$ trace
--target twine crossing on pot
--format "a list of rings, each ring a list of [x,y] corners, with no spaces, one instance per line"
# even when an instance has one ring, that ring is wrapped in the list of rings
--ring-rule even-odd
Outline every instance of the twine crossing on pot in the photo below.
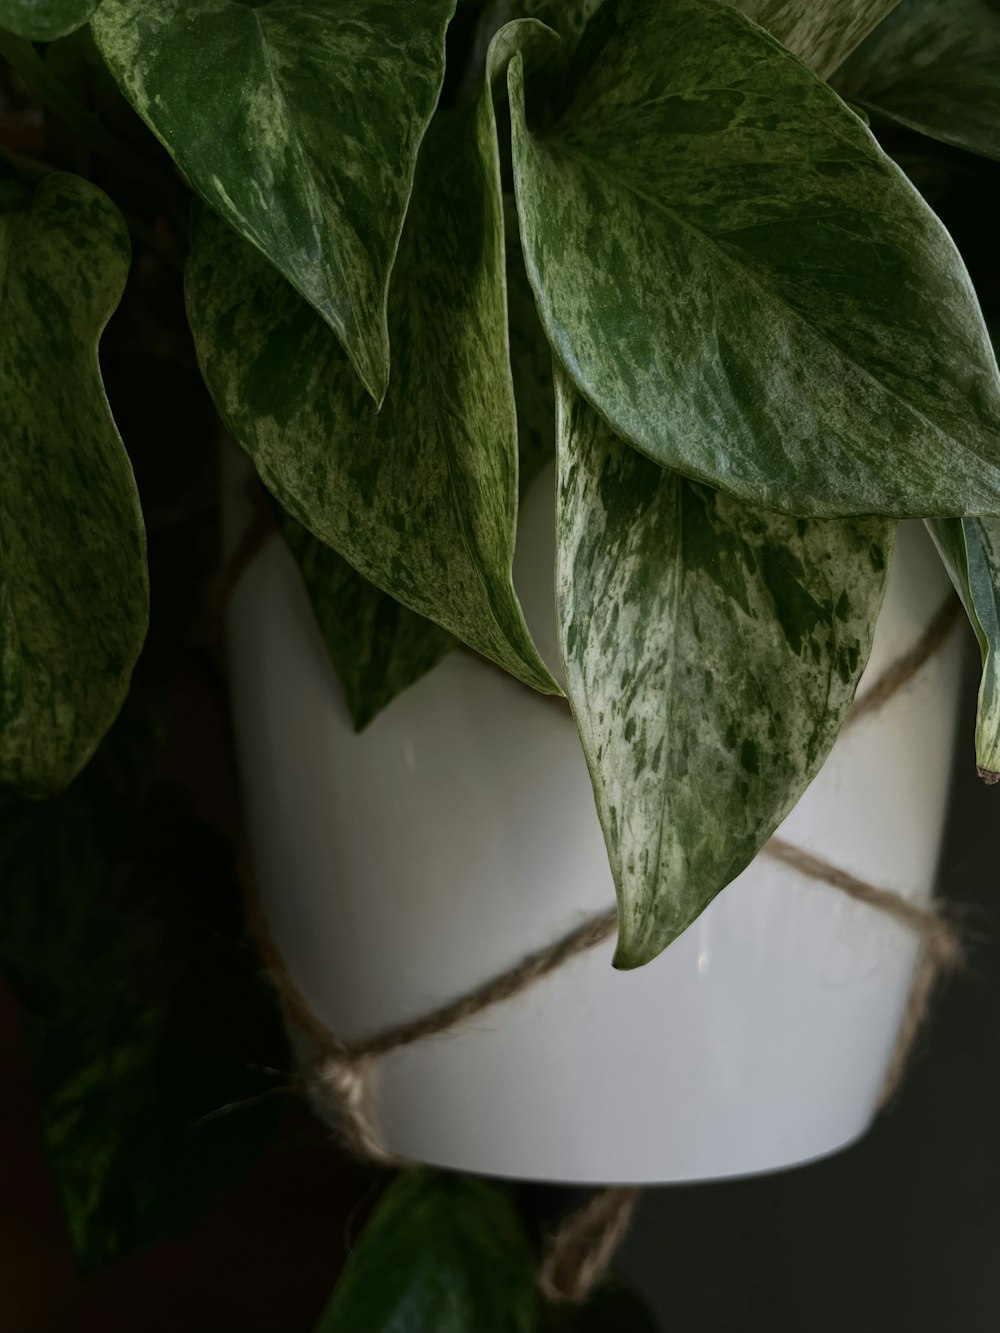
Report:
[[[313,1048],[305,1083],[310,1093],[339,1126],[346,1147],[365,1160],[396,1167],[411,1165],[387,1152],[379,1133],[371,1076],[375,1061],[413,1044],[452,1031],[479,1014],[514,997],[612,937],[616,928],[616,909],[594,917],[550,945],[520,960],[513,967],[427,1014],[355,1043],[343,1042],[318,1019],[291,978],[269,932],[247,864],[249,926],[289,1023],[303,1033]],[[878,1103],[883,1107],[898,1089],[939,977],[959,963],[962,951],[958,933],[935,905],[920,908],[895,891],[866,882],[830,862],[774,836],[760,853],[883,913],[918,935],[922,945],[906,1010]],[[632,1216],[639,1193],[634,1187],[613,1187],[597,1192],[583,1208],[566,1218],[547,1245],[538,1280],[545,1297],[554,1301],[583,1301],[605,1275]],[[896,661],[852,709],[843,725],[845,730],[884,707],[940,649],[957,621],[961,603],[951,595],[915,646]],[[223,607],[243,571],[274,529],[260,510],[229,566],[219,593]]]

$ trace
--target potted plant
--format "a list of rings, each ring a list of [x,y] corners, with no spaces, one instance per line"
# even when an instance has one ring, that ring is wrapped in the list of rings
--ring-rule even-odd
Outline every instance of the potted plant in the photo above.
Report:
[[[126,697],[149,613],[143,512],[96,364],[97,342],[126,282],[129,228],[145,264],[184,269],[187,318],[201,376],[224,426],[251,461],[268,498],[231,486],[226,606],[237,733],[261,900],[289,999],[342,1042],[353,1096],[378,1052],[378,1106],[364,1115],[381,1148],[408,1158],[500,1174],[594,1181],[677,1179],[764,1169],[840,1147],[869,1121],[905,1005],[920,936],[874,910],[895,886],[923,928],[940,833],[957,685],[957,649],[938,616],[951,576],[984,654],[976,749],[984,779],[998,774],[996,523],[1000,514],[1000,379],[986,326],[995,294],[971,226],[964,261],[939,216],[995,215],[999,20],[988,4],[833,0],[803,10],[787,0],[464,4],[236,4],[5,0],[0,52],[85,145],[80,172],[54,171],[38,152],[5,154],[5,605],[0,753],[4,782],[33,798],[77,787]],[[617,895],[613,972],[610,928],[537,986],[439,1041],[432,1018],[605,916]]]

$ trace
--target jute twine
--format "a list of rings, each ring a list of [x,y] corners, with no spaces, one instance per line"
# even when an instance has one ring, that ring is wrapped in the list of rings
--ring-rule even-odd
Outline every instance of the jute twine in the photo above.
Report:
[[[312,1048],[306,1080],[307,1088],[339,1127],[345,1146],[360,1158],[397,1168],[411,1165],[387,1152],[378,1130],[371,1076],[375,1061],[413,1044],[454,1030],[477,1015],[516,996],[610,938],[616,930],[616,909],[592,918],[552,944],[520,960],[513,967],[433,1011],[358,1042],[343,1042],[318,1019],[289,975],[265,921],[247,863],[249,925],[289,1023],[304,1034]],[[887,915],[918,936],[922,944],[906,1010],[878,1103],[884,1107],[899,1087],[938,979],[962,960],[961,938],[936,904],[920,908],[895,891],[866,882],[825,859],[773,836],[760,853]],[[538,1279],[541,1291],[551,1301],[582,1302],[606,1274],[634,1211],[639,1191],[628,1186],[599,1190],[584,1207],[568,1216],[548,1239]],[[944,644],[961,611],[957,598],[949,597],[914,647],[896,660],[848,714],[844,730],[878,711],[894,698]],[[224,575],[220,591],[223,606],[250,561],[274,528],[258,506],[255,519]]]

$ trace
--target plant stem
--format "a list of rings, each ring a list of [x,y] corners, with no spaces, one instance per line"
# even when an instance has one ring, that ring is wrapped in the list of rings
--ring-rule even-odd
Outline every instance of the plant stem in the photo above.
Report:
[[[167,173],[162,171],[113,131],[84,105],[52,72],[31,43],[0,29],[0,54],[20,77],[37,95],[44,105],[93,151],[116,162],[161,198],[172,211],[176,208],[182,217],[186,215],[186,202],[182,185]]]

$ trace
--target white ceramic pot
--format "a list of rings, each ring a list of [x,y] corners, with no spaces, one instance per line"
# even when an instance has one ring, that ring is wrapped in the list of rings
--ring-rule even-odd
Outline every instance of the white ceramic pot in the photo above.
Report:
[[[456,652],[394,702],[360,736],[354,732],[295,564],[274,538],[245,573],[230,605],[230,643],[236,729],[249,830],[266,917],[293,978],[318,1017],[347,1040],[361,1039],[438,1008],[614,904],[613,886],[583,758],[570,717],[470,654]],[[481,1173],[564,1182],[670,1182],[762,1172],[815,1158],[849,1143],[869,1126],[908,994],[918,944],[905,927],[771,860],[759,857],[657,961],[632,973],[613,971],[610,942],[452,1033],[424,1040],[379,1062],[375,1083],[377,1118],[385,1146],[407,1159]],[[959,637],[955,636],[885,708],[848,732],[780,832],[782,836],[866,879],[929,900],[942,833],[960,673]],[[904,524],[863,690],[920,636],[947,593],[947,580],[920,524]],[[551,477],[534,491],[522,515],[517,581],[538,646],[553,661]]]

